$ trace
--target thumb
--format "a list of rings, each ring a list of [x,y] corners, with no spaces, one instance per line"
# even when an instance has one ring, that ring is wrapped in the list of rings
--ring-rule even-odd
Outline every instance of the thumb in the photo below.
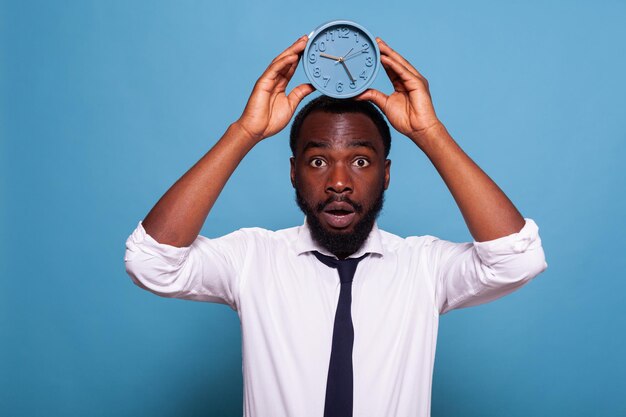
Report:
[[[384,114],[384,109],[388,99],[387,95],[375,89],[369,89],[364,92],[356,97],[354,98],[357,100],[367,100],[373,102]]]
[[[312,84],[302,84],[293,88],[287,97],[290,106],[293,112],[297,108],[298,104],[308,95],[312,93],[315,89]]]

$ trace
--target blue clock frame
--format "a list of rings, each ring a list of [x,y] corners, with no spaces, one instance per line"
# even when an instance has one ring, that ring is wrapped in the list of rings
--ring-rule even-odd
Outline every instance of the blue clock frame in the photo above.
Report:
[[[370,87],[377,75],[381,65],[380,60],[380,51],[376,41],[369,31],[362,26],[352,21],[346,20],[333,20],[319,26],[310,34],[302,59],[304,72],[311,83],[321,94],[336,98],[350,98],[360,94]]]

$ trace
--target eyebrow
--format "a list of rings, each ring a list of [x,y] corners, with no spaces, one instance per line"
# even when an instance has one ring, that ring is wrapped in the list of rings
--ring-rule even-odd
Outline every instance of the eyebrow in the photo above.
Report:
[[[327,149],[331,148],[330,143],[325,141],[319,141],[311,140],[304,146],[303,153],[309,149],[314,148],[322,148]],[[349,146],[350,148],[363,147],[368,148],[372,150],[377,153],[376,149],[371,140],[358,140],[357,141],[351,142]]]

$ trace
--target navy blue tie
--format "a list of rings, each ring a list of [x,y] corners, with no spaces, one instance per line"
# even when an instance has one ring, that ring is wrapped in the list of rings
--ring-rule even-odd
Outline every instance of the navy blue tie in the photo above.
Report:
[[[330,360],[327,381],[324,413],[324,417],[353,417],[353,373],[352,354],[354,338],[354,332],[351,315],[352,281],[359,261],[363,259],[367,254],[357,258],[350,258],[341,260],[315,252],[313,252],[320,261],[330,267],[338,269],[341,285],[339,299],[335,316]]]

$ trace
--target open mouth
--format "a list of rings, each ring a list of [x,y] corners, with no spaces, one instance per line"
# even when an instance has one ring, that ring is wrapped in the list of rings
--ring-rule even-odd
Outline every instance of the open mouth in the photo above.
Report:
[[[322,214],[328,225],[334,228],[340,229],[348,227],[352,222],[356,214],[354,208],[348,202],[332,202],[325,206]]]
[[[352,213],[352,211],[344,210],[327,210],[326,212],[333,215],[337,216],[341,216],[346,215]]]

